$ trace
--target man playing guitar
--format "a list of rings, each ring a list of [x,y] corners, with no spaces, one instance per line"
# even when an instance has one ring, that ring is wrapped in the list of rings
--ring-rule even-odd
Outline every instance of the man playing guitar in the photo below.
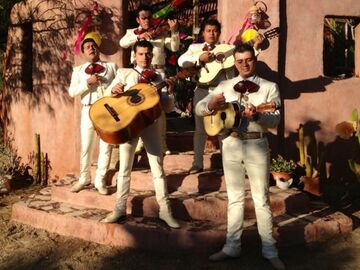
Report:
[[[166,179],[163,167],[163,155],[161,145],[161,136],[158,119],[139,133],[140,135],[127,142],[120,144],[119,149],[119,155],[121,158],[117,182],[117,198],[114,211],[101,221],[113,223],[126,218],[126,205],[130,187],[130,177],[135,153],[135,149],[139,138],[142,138],[148,158],[153,178],[156,198],[160,208],[159,217],[169,226],[173,228],[180,228],[179,223],[173,218],[169,204]],[[133,48],[135,55],[135,61],[136,65],[134,69],[126,68],[118,70],[116,77],[106,91],[106,95],[116,95],[124,92],[139,82],[146,82],[156,84],[164,80],[164,75],[151,70],[152,51],[153,47],[149,41],[143,40],[135,43]],[[161,93],[161,99],[162,108],[167,111],[172,111],[174,104],[174,100],[172,95],[162,91]],[[169,85],[167,90],[171,91],[174,81],[168,80]]]
[[[170,19],[167,22],[170,28],[171,36],[167,36],[167,31],[159,32],[156,26],[151,25],[152,15],[152,11],[150,7],[146,5],[140,5],[137,11],[136,21],[139,27],[127,30],[125,35],[121,38],[119,43],[122,48],[128,48],[134,45],[139,40],[146,40],[152,43],[153,47],[152,67],[158,71],[164,73],[165,61],[166,56],[165,53],[165,47],[171,51],[179,51],[180,41],[178,29],[178,21]],[[162,114],[161,118],[159,119],[162,132],[162,146],[164,154],[170,154],[166,144],[166,122],[165,113]],[[137,148],[137,152],[142,149],[142,142],[140,138]],[[131,55],[130,62],[134,63],[134,54],[132,51]]]
[[[221,25],[216,19],[209,19],[202,24],[200,33],[201,33],[204,40],[204,43],[191,44],[188,49],[178,60],[179,66],[185,68],[196,66],[200,67],[206,65],[215,61],[216,55],[211,51],[216,50],[216,46],[222,46],[219,42],[221,31]],[[194,146],[194,160],[192,166],[189,171],[190,174],[194,174],[203,171],[203,156],[207,135],[204,127],[203,118],[195,114],[195,123]],[[195,108],[197,103],[211,92],[221,81],[232,78],[234,75],[234,68],[228,68],[220,71],[214,79],[205,84],[199,82],[195,89],[193,101],[193,107]],[[255,50],[259,48],[262,41],[262,39],[258,39],[254,45]],[[199,81],[202,81],[201,72]],[[234,47],[229,45],[232,49]],[[233,57],[231,51],[230,55]]]

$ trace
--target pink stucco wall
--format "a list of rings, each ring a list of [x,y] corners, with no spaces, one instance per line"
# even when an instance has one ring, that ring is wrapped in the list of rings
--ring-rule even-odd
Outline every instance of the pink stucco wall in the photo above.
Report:
[[[355,0],[338,1],[334,0],[322,0],[318,1],[306,0],[295,0],[281,1],[281,6],[279,1],[265,0],[268,9],[267,13],[273,27],[280,26],[280,38],[270,40],[270,47],[262,52],[259,57],[259,61],[264,61],[269,68],[269,72],[275,72],[275,76],[269,76],[274,78],[278,77],[278,82],[284,102],[284,123],[283,132],[285,138],[297,130],[300,123],[306,123],[310,121],[319,121],[319,129],[315,135],[318,140],[327,143],[335,140],[335,125],[344,120],[349,120],[352,108],[360,108],[359,92],[360,88],[360,79],[356,77],[337,81],[323,77],[323,37],[324,19],[325,15],[338,16],[360,16],[360,2]],[[252,1],[240,0],[235,6],[232,1],[219,1],[219,18],[223,25],[223,41],[228,38],[236,26],[240,25]],[[356,35],[357,42],[355,60],[358,74],[360,59],[360,36]],[[356,33],[360,33],[358,28]]]
[[[34,133],[40,133],[42,151],[48,153],[52,169],[51,176],[62,176],[69,172],[78,172],[79,146],[79,101],[70,98],[67,92],[72,66],[82,63],[81,57],[70,54],[67,61],[61,60],[66,43],[71,48],[84,16],[81,12],[85,1],[52,1],[32,0],[16,6],[12,13],[12,20],[14,24],[10,29],[7,55],[11,54],[5,68],[13,77],[8,81],[15,83],[13,87],[8,85],[4,99],[3,117],[6,131],[14,139],[13,145],[18,149],[18,153],[26,163],[28,155],[34,150]],[[262,51],[259,58],[262,75],[279,83],[284,105],[283,123],[278,132],[280,140],[287,140],[296,130],[300,123],[315,123],[319,126],[314,133],[319,142],[329,143],[335,139],[335,123],[349,119],[351,110],[356,107],[360,108],[359,92],[360,88],[360,81],[358,77],[336,81],[323,76],[323,25],[325,15],[340,16],[360,16],[360,1],[356,0],[290,0],[286,1],[274,0],[263,0],[267,6],[267,13],[271,25],[269,29],[280,26],[280,36],[269,40],[269,47]],[[126,14],[127,1],[102,0],[97,2],[106,8],[106,21],[100,30],[105,37],[107,46],[103,48],[103,59],[115,62],[122,66],[124,54],[118,45],[118,40],[125,30],[127,21]],[[22,58],[20,45],[24,32],[17,24],[21,20],[30,20],[31,12],[36,20],[33,24],[33,91],[27,91],[22,88],[17,72],[23,68],[19,64]],[[226,41],[240,27],[247,10],[253,1],[245,0],[227,1],[218,1],[218,19],[223,23],[221,41]],[[356,72],[359,76],[360,64],[360,31],[358,26],[356,30],[356,50],[355,54]]]
[[[73,55],[72,49],[77,32],[87,16],[83,14],[84,1],[51,1],[33,0],[15,5],[11,13],[11,19],[12,25],[9,30],[9,38],[7,51],[5,57],[10,55],[5,66],[5,78],[7,85],[5,92],[2,118],[4,121],[7,139],[12,140],[12,146],[25,163],[30,161],[29,155],[34,152],[34,133],[40,134],[41,142],[41,151],[48,154],[51,168],[50,177],[60,176],[72,172],[77,173],[79,166],[79,152],[80,144],[79,131],[80,101],[69,97],[67,90],[70,80],[72,67],[83,62],[81,55]],[[104,60],[116,62],[120,67],[122,63],[122,53],[119,49],[118,41],[124,30],[120,25],[124,25],[122,13],[123,8],[122,1],[98,1],[99,5],[105,8],[104,13],[105,22],[97,30],[102,33],[107,45],[102,50],[102,56]],[[21,60],[24,56],[21,48],[23,33],[19,23],[31,22],[33,30],[32,53],[32,74],[33,90],[25,90],[19,76],[21,72]],[[67,45],[68,57],[64,61],[63,56]]]

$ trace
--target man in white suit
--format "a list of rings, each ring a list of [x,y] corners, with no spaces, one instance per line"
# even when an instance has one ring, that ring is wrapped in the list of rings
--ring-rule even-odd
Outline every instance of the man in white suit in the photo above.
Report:
[[[136,21],[139,25],[137,28],[127,29],[126,34],[121,38],[119,43],[122,48],[128,48],[134,45],[139,40],[146,40],[152,43],[153,49],[152,67],[161,73],[164,73],[165,61],[166,57],[165,52],[165,47],[171,51],[175,52],[179,50],[180,42],[177,20],[168,19],[167,22],[171,33],[168,37],[168,31],[157,33],[151,30],[153,26],[151,25],[152,15],[151,7],[146,5],[140,5],[137,11]],[[164,154],[170,154],[166,144],[166,118],[165,113],[162,113],[161,118],[159,119],[162,132],[162,146]],[[142,140],[140,139],[138,144],[137,151],[141,150],[143,146]],[[134,61],[134,54],[132,50],[130,61],[132,64]]]
[[[285,269],[284,265],[278,257],[278,253],[272,233],[272,215],[269,202],[269,178],[270,152],[266,135],[268,128],[275,128],[280,120],[280,112],[277,108],[274,112],[261,113],[256,112],[256,106],[272,101],[279,106],[281,102],[278,86],[274,83],[259,77],[255,74],[256,60],[255,53],[251,45],[239,45],[234,49],[235,66],[239,73],[237,77],[222,82],[206,97],[199,102],[195,109],[197,115],[202,116],[208,115],[225,108],[230,101],[244,106],[240,116],[241,120],[239,125],[230,130],[223,130],[220,136],[222,143],[222,158],[228,197],[228,215],[227,240],[222,250],[209,257],[210,261],[219,261],[240,256],[241,250],[241,237],[243,229],[244,219],[245,191],[245,175],[248,176],[255,208],[258,229],[262,243],[262,254],[272,265],[276,269]]]
[[[71,187],[71,192],[78,192],[91,183],[90,165],[92,160],[94,144],[96,140],[96,135],[94,127],[89,117],[89,111],[90,107],[95,101],[103,96],[105,89],[115,77],[117,69],[116,64],[103,61],[100,60],[100,54],[99,47],[101,43],[101,38],[96,32],[91,32],[85,36],[82,42],[81,47],[82,55],[87,62],[74,68],[68,92],[71,97],[80,96],[82,105],[81,114],[81,123],[80,127],[81,137],[80,164],[80,174],[78,182]],[[95,187],[100,194],[107,195],[108,192],[104,178],[108,167],[111,151],[111,146],[100,139],[99,144],[99,153],[97,165],[96,175],[94,183]]]
[[[126,218],[126,205],[130,187],[131,173],[135,153],[135,149],[139,138],[142,138],[149,162],[152,174],[157,201],[160,209],[159,216],[169,226],[173,228],[180,228],[179,223],[173,218],[169,203],[167,187],[163,165],[163,155],[161,145],[161,141],[159,121],[155,120],[156,121],[147,127],[136,137],[125,143],[119,145],[119,155],[121,158],[117,182],[117,197],[115,207],[112,213],[101,221],[113,223]],[[145,40],[134,43],[134,49],[136,65],[134,69],[126,68],[118,70],[116,77],[106,91],[106,95],[116,95],[128,90],[131,87],[145,79],[150,83],[156,84],[164,80],[164,75],[151,70],[152,51],[153,47],[151,43]],[[173,96],[166,92],[162,92],[160,97],[162,108],[166,111],[172,111],[174,104]],[[151,78],[144,76],[145,73],[152,74]],[[173,81],[168,81],[171,89]]]
[[[204,41],[203,43],[195,44],[191,44],[186,52],[178,58],[178,62],[179,66],[185,68],[196,66],[199,67],[214,60],[214,56],[210,51],[214,49],[218,45],[221,32],[221,25],[216,19],[209,19],[202,24],[201,31]],[[194,152],[194,158],[192,166],[189,171],[190,174],[194,174],[203,171],[203,156],[207,135],[205,131],[202,117],[195,115]],[[213,90],[221,81],[232,78],[234,75],[233,69],[229,69],[224,71],[212,81],[207,84],[198,84],[195,89],[193,101],[193,106],[194,108],[199,101],[209,94],[209,91]]]

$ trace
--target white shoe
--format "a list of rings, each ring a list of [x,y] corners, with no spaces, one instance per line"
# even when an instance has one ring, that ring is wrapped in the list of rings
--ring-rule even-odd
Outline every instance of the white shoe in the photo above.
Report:
[[[100,194],[105,195],[109,195],[109,191],[107,187],[104,185],[100,185],[102,186],[96,187],[96,188]]]
[[[86,188],[86,186],[90,185],[90,181],[88,182],[82,183],[78,182],[73,185],[70,189],[70,191],[76,193]]]
[[[174,228],[176,229],[181,227],[179,223],[176,219],[174,219],[172,215],[169,213],[164,214],[160,213],[159,216],[159,218],[165,222],[169,227]]]
[[[267,259],[274,269],[279,270],[286,270],[286,268],[284,264],[278,257],[274,257],[274,258]]]
[[[142,141],[139,141],[142,139],[139,139],[138,143],[135,150],[135,154],[139,154],[143,151],[144,147],[144,145]]]
[[[230,259],[234,259],[240,257],[238,256],[231,256],[225,253],[222,250],[218,252],[211,255],[208,259],[213,262],[218,262]]]
[[[125,214],[121,211],[117,211],[115,210],[111,212],[111,213],[101,220],[99,221],[106,223],[115,223],[121,221],[125,221],[126,219],[126,214]]]

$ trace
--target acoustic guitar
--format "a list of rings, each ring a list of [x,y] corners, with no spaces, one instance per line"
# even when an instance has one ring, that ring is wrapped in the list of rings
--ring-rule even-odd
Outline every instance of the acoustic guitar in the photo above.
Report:
[[[245,107],[237,102],[232,102],[228,103],[225,109],[217,111],[210,115],[204,116],[204,125],[206,133],[210,136],[215,136],[219,134],[222,130],[227,129],[237,128],[241,125],[242,112],[244,111]],[[274,101],[266,103],[256,106],[256,111],[260,113],[269,112],[273,112],[278,109]]]
[[[160,96],[159,98],[157,87],[150,84],[142,83],[138,83],[125,92],[122,93],[114,97],[104,97],[99,99],[90,107],[89,114],[90,118],[93,123],[94,127],[101,139],[108,143],[115,144],[119,144],[124,143],[139,135],[140,132],[146,127],[153,123],[161,114]]]
[[[160,97],[158,91],[166,85],[167,81],[163,81],[155,85],[146,83],[138,83],[126,91],[116,96],[99,98],[90,108],[89,115],[94,127],[101,139],[110,144],[119,144],[124,143],[138,136],[143,129],[155,122],[155,121],[161,114],[162,109],[160,102]],[[196,74],[187,70],[182,70],[173,78],[185,78]]]
[[[208,84],[215,80],[219,73],[223,70],[225,70],[234,66],[234,59],[233,54],[234,46],[227,44],[218,44],[214,49],[210,51],[215,56],[213,61],[203,64],[200,71],[199,84]]]

